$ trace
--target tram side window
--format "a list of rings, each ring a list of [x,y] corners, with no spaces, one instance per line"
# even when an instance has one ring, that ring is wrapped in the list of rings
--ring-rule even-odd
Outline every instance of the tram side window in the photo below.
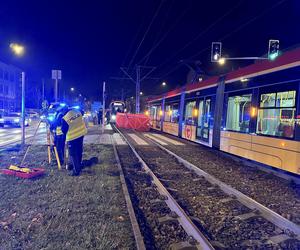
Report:
[[[160,105],[157,109],[156,117],[156,121],[161,121],[163,113]]]
[[[150,116],[152,120],[155,120],[156,119],[157,107],[155,106],[151,106],[150,111]]]
[[[251,102],[251,94],[246,94],[248,95],[243,95],[233,96],[229,97],[228,101],[227,114],[226,125],[226,129],[229,130],[248,133],[249,131],[250,116]]]
[[[171,121],[171,117],[172,113],[171,105],[166,105],[165,110],[164,121],[166,122],[170,122]]]
[[[296,91],[292,91],[278,92],[265,94],[261,94],[260,99],[260,107],[258,111],[257,132],[259,134],[275,136],[289,138],[293,138],[294,134],[295,118],[294,120],[296,110],[295,106],[296,96]]]
[[[189,124],[191,125],[195,124],[195,120],[193,116],[193,112],[195,108],[196,104],[196,101],[190,101],[192,102],[187,102],[185,108],[185,124]]]
[[[172,107],[171,122],[176,123],[180,122],[179,121],[179,104],[175,103],[177,104],[173,104]]]

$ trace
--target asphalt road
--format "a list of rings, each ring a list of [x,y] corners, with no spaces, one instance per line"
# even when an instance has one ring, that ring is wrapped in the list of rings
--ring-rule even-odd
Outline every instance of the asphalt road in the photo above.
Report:
[[[31,144],[46,144],[47,142],[46,127],[45,123],[41,123],[37,131],[36,137],[34,139],[33,136],[39,124],[39,121],[33,121],[28,128],[27,126],[25,130],[26,139],[26,143]],[[0,148],[3,147],[21,143],[21,134],[22,136],[21,128],[9,127],[3,127],[5,128],[0,128]]]

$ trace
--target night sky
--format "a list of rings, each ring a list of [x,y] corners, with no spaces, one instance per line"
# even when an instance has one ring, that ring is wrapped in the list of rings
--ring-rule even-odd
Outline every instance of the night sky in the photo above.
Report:
[[[158,67],[150,76],[160,79],[143,82],[141,89],[147,95],[163,92],[160,82],[167,81],[169,89],[185,84],[188,71],[187,67],[179,63],[180,60],[187,60],[191,63],[196,60],[201,61],[203,70],[208,74],[221,73],[253,62],[252,61],[229,63],[222,69],[217,65],[210,62],[210,45],[212,41],[222,41],[224,54],[231,57],[238,56],[260,56],[266,53],[269,39],[279,39],[281,48],[286,49],[298,44],[300,40],[299,23],[300,0],[228,0],[224,1],[176,0],[102,0],[70,1],[64,0],[22,1],[2,0],[0,10],[0,60],[8,63],[12,63],[26,70],[29,76],[35,79],[50,78],[51,68],[62,69],[63,79],[62,84],[67,89],[72,86],[89,98],[95,98],[100,95],[100,85],[103,80],[108,82],[110,95],[120,94],[122,86],[130,95],[134,95],[134,84],[128,81],[116,81],[110,77],[123,77],[118,67],[131,65],[132,67],[138,63],[145,65]],[[26,56],[18,59],[14,58],[8,48],[8,44],[13,41],[26,45]],[[155,46],[148,58],[144,56]]]

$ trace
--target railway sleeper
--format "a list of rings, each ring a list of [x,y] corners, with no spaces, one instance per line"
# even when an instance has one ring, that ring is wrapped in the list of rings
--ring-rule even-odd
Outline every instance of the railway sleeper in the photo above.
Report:
[[[202,249],[198,246],[200,245],[194,245],[187,241],[182,242],[174,243],[169,246],[169,250],[199,250]]]

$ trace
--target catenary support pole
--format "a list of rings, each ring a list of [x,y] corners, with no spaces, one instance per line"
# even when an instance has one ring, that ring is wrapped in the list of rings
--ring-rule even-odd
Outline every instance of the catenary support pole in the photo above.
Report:
[[[21,143],[23,147],[25,144],[25,72],[22,72],[21,75],[22,80],[20,81],[22,81],[22,85],[21,90],[22,94],[21,111],[21,120],[22,134]]]
[[[105,86],[106,84],[104,80],[103,85],[103,89],[102,98],[103,102],[102,107],[102,133],[104,133],[105,117]]]
[[[140,66],[136,66],[136,114],[140,113]]]

